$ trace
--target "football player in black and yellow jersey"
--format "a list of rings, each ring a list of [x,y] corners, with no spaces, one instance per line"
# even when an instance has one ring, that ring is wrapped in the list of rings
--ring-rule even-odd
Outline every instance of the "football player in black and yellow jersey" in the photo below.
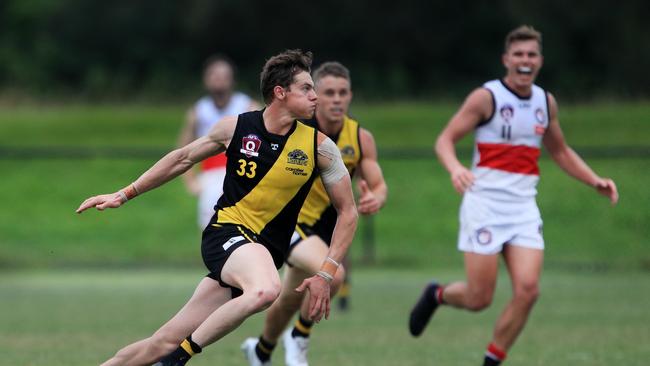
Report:
[[[292,49],[268,59],[261,73],[261,91],[267,107],[263,110],[225,118],[213,127],[209,134],[166,155],[132,184],[117,192],[88,198],[77,208],[78,213],[95,206],[99,210],[119,207],[136,196],[159,186],[183,173],[205,158],[225,150],[228,157],[224,193],[215,207],[216,213],[204,231],[201,249],[204,262],[210,272],[199,284],[187,304],[169,321],[150,337],[123,348],[103,365],[184,365],[192,356],[238,327],[248,316],[268,308],[280,294],[281,283],[277,270],[285,260],[299,212],[315,178],[319,175],[337,212],[337,221],[330,248],[318,272],[304,280],[296,290],[308,290],[310,302],[309,320],[317,321],[329,315],[330,285],[352,240],[356,226],[357,214],[349,176],[336,145],[324,134],[298,121],[312,118],[318,99],[310,73],[311,53]]]
[[[292,290],[299,284],[318,271],[323,260],[327,257],[328,249],[336,223],[336,211],[331,203],[321,180],[317,178],[314,183],[300,212],[297,226],[291,241],[291,250],[287,259],[288,266],[285,270],[282,289],[279,299],[269,308],[266,315],[264,329],[260,338],[249,338],[242,344],[242,348],[251,366],[269,365],[271,354],[282,333],[296,312],[300,309],[300,316],[293,327],[285,332],[282,339],[285,350],[286,366],[306,366],[310,331],[313,323],[310,319],[306,301],[302,308],[303,295]],[[375,214],[383,205],[387,196],[387,188],[377,158],[377,153],[373,137],[367,130],[360,128],[359,123],[348,116],[348,110],[352,98],[351,81],[348,69],[337,62],[328,62],[321,65],[314,73],[313,77],[319,100],[315,116],[304,123],[315,127],[332,139],[337,145],[350,176],[357,175],[359,179],[360,193],[358,211],[363,214]],[[344,278],[343,268],[339,267],[332,285],[332,297]]]

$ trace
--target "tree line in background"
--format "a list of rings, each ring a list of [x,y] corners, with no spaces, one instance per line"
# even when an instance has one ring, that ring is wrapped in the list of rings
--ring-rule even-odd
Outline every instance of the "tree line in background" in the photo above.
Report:
[[[650,21],[650,2],[641,0],[611,1],[574,1],[552,0],[533,2],[519,2],[514,0],[474,1],[467,0],[445,1],[409,0],[390,2],[363,0],[304,1],[224,0],[116,0],[111,2],[96,0],[2,0],[0,4],[0,94],[45,97],[65,95],[94,99],[127,99],[137,96],[172,98],[196,94],[200,84],[200,72],[203,60],[213,53],[226,53],[236,62],[241,88],[256,92],[259,72],[266,58],[288,48],[299,48],[314,51],[316,64],[330,60],[339,60],[351,68],[354,89],[365,98],[391,98],[458,97],[485,80],[501,76],[503,72],[500,61],[505,33],[519,24],[531,24],[544,33],[545,66],[538,82],[563,97],[582,100],[597,97],[642,98],[650,95]]]

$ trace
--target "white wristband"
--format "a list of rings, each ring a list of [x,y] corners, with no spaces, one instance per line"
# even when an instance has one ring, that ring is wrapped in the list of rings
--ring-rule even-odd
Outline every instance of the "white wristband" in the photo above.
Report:
[[[119,194],[121,199],[122,199],[122,203],[124,203],[128,201],[128,198],[126,194],[121,190],[117,192],[119,193],[117,194]]]
[[[324,271],[319,271],[315,274],[318,276],[326,280],[326,282],[330,283],[334,280],[333,276],[328,273]]]

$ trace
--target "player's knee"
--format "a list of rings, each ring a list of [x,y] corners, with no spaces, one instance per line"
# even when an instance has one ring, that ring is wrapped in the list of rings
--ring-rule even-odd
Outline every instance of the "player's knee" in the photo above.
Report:
[[[303,301],[304,297],[303,293],[300,293],[290,290],[282,292],[276,301],[278,302],[280,307],[288,312],[291,312],[299,309]]]
[[[250,305],[252,312],[258,312],[267,309],[278,297],[280,293],[281,287],[279,283],[272,283],[267,285],[250,290],[251,303]]]
[[[538,298],[540,293],[539,288],[537,282],[533,282],[529,283],[523,284],[517,286],[514,290],[514,298],[525,303],[530,304],[534,304]]]
[[[476,312],[481,311],[487,308],[491,305],[492,301],[492,293],[481,293],[475,295],[470,298],[466,305],[466,309],[470,311]]]

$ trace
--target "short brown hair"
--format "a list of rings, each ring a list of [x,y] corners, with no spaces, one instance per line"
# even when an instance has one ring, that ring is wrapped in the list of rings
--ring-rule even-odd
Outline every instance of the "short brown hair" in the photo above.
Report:
[[[331,76],[343,78],[351,82],[349,70],[339,62],[331,61],[322,64],[315,70],[313,74],[313,78],[316,82],[322,78],[327,76]]]
[[[504,52],[507,52],[511,45],[515,42],[520,41],[535,40],[539,43],[540,52],[542,48],[542,34],[531,26],[527,25],[522,25],[508,33],[505,39],[505,45]]]
[[[260,75],[260,88],[265,104],[271,104],[274,95],[273,90],[275,86],[279,86],[286,88],[292,83],[295,75],[304,71],[309,73],[313,57],[310,51],[304,52],[298,48],[293,50],[289,50],[274,56],[267,60]]]

